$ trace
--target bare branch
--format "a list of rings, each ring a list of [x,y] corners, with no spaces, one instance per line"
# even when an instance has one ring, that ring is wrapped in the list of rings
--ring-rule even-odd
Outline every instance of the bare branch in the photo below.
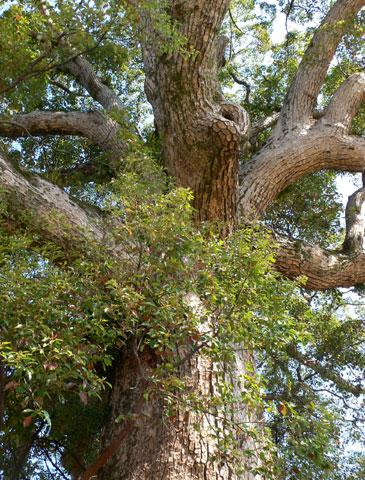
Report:
[[[249,83],[243,80],[238,78],[236,74],[232,71],[229,72],[231,76],[236,83],[245,87],[246,89],[246,93],[245,102],[248,103],[249,103],[249,99],[251,90],[251,87]]]
[[[50,83],[51,84],[59,88],[68,94],[71,95],[74,93],[68,88],[61,83],[57,81],[53,80],[51,80]]]
[[[346,22],[350,20],[365,4],[365,0],[338,0],[329,11],[314,35],[304,56],[298,70],[294,80],[285,98],[281,117],[275,132],[276,137],[286,133],[297,125],[301,125],[309,122],[312,112],[316,104],[318,95],[327,71],[339,43],[346,30]]]
[[[251,139],[255,137],[261,132],[273,126],[277,121],[280,115],[280,113],[274,113],[274,114],[267,117],[259,120],[252,125],[249,131],[249,138]]]
[[[237,30],[242,34],[244,34],[244,33],[238,26],[236,22],[233,17],[231,10],[230,8],[229,10],[229,15],[232,23]]]

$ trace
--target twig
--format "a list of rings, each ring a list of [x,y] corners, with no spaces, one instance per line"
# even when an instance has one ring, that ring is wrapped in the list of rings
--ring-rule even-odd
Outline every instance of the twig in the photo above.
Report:
[[[240,33],[244,34],[244,33],[237,25],[234,19],[233,18],[232,13],[230,8],[229,11],[230,18],[232,22],[235,27]]]
[[[246,90],[246,94],[245,101],[247,103],[249,103],[249,98],[251,91],[251,87],[247,82],[243,80],[238,78],[233,71],[231,71],[229,72],[233,79],[237,84],[245,86]]]

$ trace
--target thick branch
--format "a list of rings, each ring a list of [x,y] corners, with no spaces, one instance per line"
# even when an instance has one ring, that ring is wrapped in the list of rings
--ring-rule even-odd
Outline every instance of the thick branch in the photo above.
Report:
[[[365,99],[365,73],[357,73],[350,76],[347,80],[343,82],[334,95],[327,109],[326,115],[324,117],[323,121],[343,128],[345,132],[349,132],[354,117],[358,111],[361,104]]]
[[[101,215],[96,209],[82,206],[71,199],[64,190],[37,175],[18,168],[14,168],[0,152],[0,192],[2,200],[7,204],[8,220],[10,228],[15,222],[15,227],[29,224],[32,228],[46,237],[63,244],[72,241],[78,243],[88,239],[99,242],[104,239],[105,233],[99,225],[102,219]]]
[[[311,245],[305,242],[275,235],[275,242],[277,246],[275,268],[284,275],[289,278],[294,279],[300,276],[306,276],[307,280],[305,286],[308,289],[323,290],[332,289],[338,287],[349,287],[359,284],[365,283],[365,254],[364,250],[351,252],[337,251],[329,251],[317,246]]]
[[[316,104],[318,95],[331,61],[338,45],[342,37],[346,30],[346,26],[345,22],[350,20],[365,4],[365,0],[338,0],[330,10],[322,22],[320,27],[315,33],[303,58],[294,80],[285,99],[281,117],[276,130],[276,135],[279,136],[298,125],[306,124],[310,119],[312,112]]]
[[[100,112],[80,113],[82,112],[47,112],[35,111],[29,114],[15,116],[8,119],[0,119],[0,136],[14,138],[34,136],[55,135],[66,135],[83,136],[90,140],[93,144],[97,145],[105,152],[112,152],[114,156],[119,158],[125,148],[118,135],[120,128],[119,124],[106,116]]]
[[[242,165],[240,175],[242,182],[240,189],[241,214],[247,219],[261,217],[266,209],[282,190],[303,176],[324,169],[357,172],[362,172],[365,168],[365,139],[343,134],[343,128],[322,124],[321,118],[315,127],[304,129],[300,132],[294,132],[283,139],[269,143],[256,155]]]
[[[66,71],[73,76],[78,83],[84,87],[94,100],[98,102],[104,109],[111,110],[115,109],[119,111],[124,111],[123,103],[115,92],[102,82],[96,74],[91,64],[82,56],[78,56],[77,58],[65,64],[64,69]],[[129,124],[129,116],[125,113],[122,120],[125,124]]]

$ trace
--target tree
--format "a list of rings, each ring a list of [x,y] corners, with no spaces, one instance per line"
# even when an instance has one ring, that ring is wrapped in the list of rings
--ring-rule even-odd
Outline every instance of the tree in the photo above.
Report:
[[[284,318],[283,307],[273,301],[275,289],[295,289],[269,272],[271,240],[275,245],[275,270],[292,280],[305,276],[305,289],[319,291],[362,284],[365,280],[365,261],[361,215],[364,186],[349,198],[346,213],[346,235],[342,247],[334,251],[329,244],[315,245],[271,231],[263,234],[259,222],[281,192],[301,178],[320,170],[364,172],[365,141],[350,131],[365,95],[365,73],[348,74],[333,94],[321,89],[336,51],[360,14],[365,0],[338,0],[328,10],[303,55],[277,113],[270,106],[267,118],[249,119],[262,115],[255,104],[240,105],[224,98],[221,85],[228,38],[220,33],[230,7],[230,1],[95,2],[91,7],[81,2],[54,5],[36,0],[29,5],[18,2],[5,3],[1,26],[5,70],[0,90],[4,95],[0,131],[2,138],[23,139],[22,154],[35,147],[34,157],[18,161],[12,148],[0,156],[0,182],[2,201],[2,235],[5,252],[23,266],[21,291],[17,293],[29,310],[27,278],[40,277],[38,300],[49,306],[41,313],[62,328],[61,318],[72,318],[83,337],[81,348],[70,335],[67,355],[57,344],[57,334],[44,331],[44,347],[52,353],[42,364],[43,371],[55,375],[63,358],[77,358],[76,367],[67,367],[69,396],[62,397],[51,419],[44,405],[61,379],[48,380],[46,392],[25,404],[22,420],[23,436],[10,447],[15,459],[8,477],[18,479],[36,439],[52,424],[52,448],[61,443],[64,467],[76,478],[133,478],[253,478],[254,471],[264,479],[275,463],[262,425],[263,419],[259,406],[254,355],[250,343],[249,318],[236,336],[229,331],[237,327],[235,310],[256,301],[257,318]],[[132,74],[141,67],[136,51],[141,46],[146,95],[153,110],[155,132],[139,133],[137,112],[120,99],[134,90]],[[15,374],[27,359],[12,354],[32,341],[22,333],[15,348],[8,341],[2,343],[1,398],[23,392]],[[294,341],[284,345],[286,355],[357,396],[364,390],[305,357]],[[145,261],[157,289],[144,293],[149,288],[140,269],[128,270],[132,261],[140,267]],[[166,289],[160,275],[169,277],[169,321],[158,289]],[[72,410],[81,418],[94,418],[95,424],[81,430],[73,426]],[[10,399],[5,418],[10,423],[9,432],[20,428],[13,419],[17,403]],[[205,400],[220,396],[225,387],[225,403],[206,413]],[[268,350],[277,338],[261,326],[260,342]],[[173,187],[150,158],[161,163],[157,141],[161,142],[163,168],[176,183]],[[47,162],[41,156],[42,139],[54,136]],[[103,426],[96,458],[89,458],[95,433]],[[245,454],[240,473],[235,473],[233,460],[238,449]],[[84,385],[75,396],[73,390],[79,380],[77,366],[84,365]],[[213,337],[226,336],[228,347],[216,352]],[[308,310],[293,304],[291,318],[302,318]],[[315,110],[320,93],[330,99],[324,110]],[[153,336],[169,324],[166,343]],[[187,262],[190,257],[200,260],[203,275]],[[268,305],[255,299],[266,290],[271,291]],[[253,14],[255,6],[243,1],[244,13]],[[217,361],[226,363],[226,372],[215,373]],[[238,262],[251,273],[243,282]],[[15,263],[10,263],[5,278],[11,278]],[[226,288],[216,302],[218,283]],[[109,336],[97,329],[107,322]],[[106,377],[111,387],[99,391]],[[132,61],[132,71],[119,71]],[[228,282],[235,286],[227,300]],[[17,54],[12,50],[19,41],[22,45]],[[125,302],[129,308],[111,311]],[[175,325],[170,315],[185,321]],[[221,305],[230,304],[229,315]],[[244,430],[251,423],[259,428]],[[262,133],[274,126],[268,137]],[[151,228],[148,218],[157,218]],[[226,445],[234,443],[233,454]],[[176,267],[175,256],[183,259]],[[194,287],[189,273],[194,270]],[[198,318],[207,318],[198,327]]]

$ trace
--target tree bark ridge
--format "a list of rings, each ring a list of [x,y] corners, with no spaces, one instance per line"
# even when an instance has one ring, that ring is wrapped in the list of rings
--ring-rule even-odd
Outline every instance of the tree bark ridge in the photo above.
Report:
[[[65,240],[71,243],[70,238],[78,244],[87,240],[90,241],[103,242],[107,234],[101,227],[102,216],[97,210],[90,207],[82,206],[71,198],[63,189],[33,173],[27,172],[19,167],[14,168],[0,152],[0,193],[3,201],[7,202],[7,217],[4,221],[14,222],[32,229],[36,232],[44,235],[45,240],[50,239],[58,244],[64,244]]]

